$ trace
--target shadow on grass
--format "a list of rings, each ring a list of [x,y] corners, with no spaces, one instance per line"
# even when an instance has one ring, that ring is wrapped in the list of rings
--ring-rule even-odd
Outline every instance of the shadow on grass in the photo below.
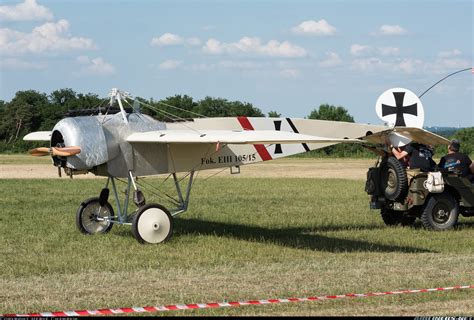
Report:
[[[217,236],[249,241],[273,244],[287,247],[332,252],[359,252],[363,251],[372,252],[401,252],[412,253],[433,252],[427,249],[404,246],[389,245],[373,243],[361,240],[353,240],[336,238],[312,234],[309,232],[320,231],[319,229],[298,228],[272,229],[254,226],[205,221],[194,219],[175,219],[174,230],[176,236],[183,235],[191,235],[196,234]],[[381,228],[377,226],[373,226],[374,228]]]
[[[456,227],[458,229],[463,229],[474,228],[474,217],[469,217],[467,218],[472,220],[468,221],[459,222]]]

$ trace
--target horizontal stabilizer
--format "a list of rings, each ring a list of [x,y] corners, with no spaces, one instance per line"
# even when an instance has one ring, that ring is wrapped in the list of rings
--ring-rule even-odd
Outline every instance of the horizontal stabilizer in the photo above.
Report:
[[[364,141],[353,139],[341,139],[321,137],[316,136],[283,131],[263,130],[240,131],[222,130],[201,130],[197,131],[191,130],[165,130],[161,131],[141,132],[131,134],[126,140],[132,143],[200,143],[247,144],[283,144],[306,143],[360,143]]]
[[[50,141],[52,132],[50,131],[40,131],[36,132],[33,132],[26,135],[23,139],[25,141]]]
[[[392,133],[396,133],[416,142],[422,144],[434,146],[439,145],[447,145],[451,142],[449,140],[441,136],[435,134],[426,130],[420,128],[410,127],[395,127],[395,128],[375,133],[361,138],[366,141],[372,143],[384,144],[388,136]]]

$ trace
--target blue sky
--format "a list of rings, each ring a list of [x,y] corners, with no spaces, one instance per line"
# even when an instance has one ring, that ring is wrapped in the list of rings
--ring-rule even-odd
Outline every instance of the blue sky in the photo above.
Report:
[[[32,89],[48,93],[56,89],[69,87],[78,92],[92,92],[104,97],[112,87],[118,87],[140,97],[159,99],[176,94],[187,94],[197,99],[209,96],[249,102],[265,112],[275,110],[284,116],[304,117],[323,102],[344,106],[357,122],[380,124],[375,112],[375,103],[379,94],[392,87],[403,87],[419,94],[448,73],[473,66],[473,1],[180,1],[123,0],[115,1],[23,0],[0,2],[0,99],[10,100],[18,90]],[[448,79],[421,98],[425,109],[425,126],[474,126],[474,73],[465,72]]]

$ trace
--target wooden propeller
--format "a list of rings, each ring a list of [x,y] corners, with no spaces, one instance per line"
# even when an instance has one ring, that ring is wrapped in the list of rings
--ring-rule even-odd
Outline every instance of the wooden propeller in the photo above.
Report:
[[[29,153],[34,156],[46,156],[48,155],[65,157],[72,156],[80,153],[81,152],[81,148],[76,146],[72,146],[68,147],[50,147],[52,148],[45,147],[41,147],[30,150]]]

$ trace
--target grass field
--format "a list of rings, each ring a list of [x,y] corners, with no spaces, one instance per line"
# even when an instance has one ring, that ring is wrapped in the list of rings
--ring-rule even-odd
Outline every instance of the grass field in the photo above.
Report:
[[[51,162],[51,157],[34,157],[30,156],[27,154],[0,154],[0,165],[11,164],[18,164],[22,165],[27,164],[50,164]]]
[[[474,284],[474,219],[461,218],[457,229],[446,232],[427,232],[418,224],[414,227],[385,227],[376,211],[368,209],[368,196],[363,192],[364,180],[293,178],[257,178],[239,179],[215,177],[205,181],[197,181],[193,191],[189,212],[175,220],[175,232],[171,241],[161,245],[141,245],[132,237],[130,228],[115,226],[108,235],[83,236],[75,228],[75,211],[83,199],[97,195],[102,187],[101,180],[42,180],[36,179],[0,180],[0,313],[15,313],[193,303],[232,301],[257,299],[299,297]],[[474,315],[474,290],[458,291],[342,300],[207,310],[173,311],[155,315],[456,315]],[[155,200],[146,192],[148,203]]]

